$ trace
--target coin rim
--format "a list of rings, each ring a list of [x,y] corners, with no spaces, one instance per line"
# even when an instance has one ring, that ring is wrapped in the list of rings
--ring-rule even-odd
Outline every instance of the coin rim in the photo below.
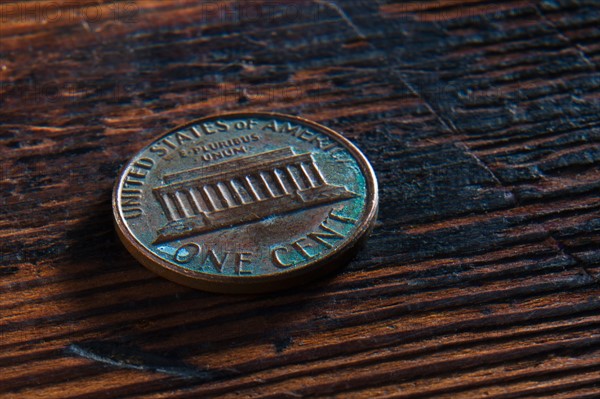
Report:
[[[339,133],[316,122],[301,117],[273,112],[233,112],[212,115],[193,120],[169,130],[140,149],[124,165],[120,170],[113,189],[112,204],[115,227],[120,240],[132,255],[144,266],[160,276],[189,287],[217,293],[258,293],[275,291],[300,284],[324,274],[331,272],[344,264],[344,256],[367,237],[375,222],[378,210],[378,184],[374,170],[365,156],[355,145]],[[360,223],[346,241],[332,250],[319,260],[275,274],[251,276],[224,276],[194,271],[173,265],[158,256],[144,246],[128,228],[119,210],[118,203],[119,188],[121,187],[125,172],[139,155],[162,138],[193,125],[221,118],[245,118],[243,117],[268,118],[278,118],[307,125],[333,139],[347,149],[358,163],[365,177],[367,188],[366,209]]]

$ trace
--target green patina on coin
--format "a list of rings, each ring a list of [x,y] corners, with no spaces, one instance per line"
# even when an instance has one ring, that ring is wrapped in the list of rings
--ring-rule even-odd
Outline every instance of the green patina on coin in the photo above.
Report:
[[[159,274],[183,284],[215,292],[258,292],[279,289],[338,266],[344,254],[368,232],[375,218],[377,207],[377,188],[373,171],[362,154],[342,136],[316,123],[290,116],[266,113],[220,115],[195,121],[171,131],[140,151],[123,169],[115,187],[113,205],[118,233],[128,249],[145,265]]]

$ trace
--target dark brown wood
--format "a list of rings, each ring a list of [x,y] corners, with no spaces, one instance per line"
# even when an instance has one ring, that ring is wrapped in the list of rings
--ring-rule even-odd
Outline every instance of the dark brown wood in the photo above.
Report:
[[[10,398],[182,398],[215,397],[463,398],[496,397],[592,398],[600,395],[600,75],[600,9],[595,1],[422,2],[354,1],[135,1],[31,1],[0,3],[0,152],[1,156],[0,281],[0,396]],[[381,184],[380,222],[363,251],[339,274],[301,288],[264,296],[226,296],[193,291],[157,277],[134,261],[118,242],[111,222],[110,192],[120,165],[154,136],[188,120],[223,111],[275,111],[308,117],[342,132],[360,146],[373,163]]]

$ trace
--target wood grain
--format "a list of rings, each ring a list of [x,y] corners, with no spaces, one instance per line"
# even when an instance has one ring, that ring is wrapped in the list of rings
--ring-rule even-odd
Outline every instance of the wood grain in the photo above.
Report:
[[[333,397],[340,398],[591,398],[600,396],[600,9],[595,1],[424,1],[252,1],[140,0],[136,1],[25,1],[0,4],[0,149],[1,153],[0,284],[0,396],[8,398],[259,398]],[[296,289],[264,296],[226,296],[193,291],[158,278],[138,264],[118,243],[111,221],[110,194],[119,166],[153,137],[192,118],[230,110],[269,110],[305,116],[340,131],[360,146],[373,163],[381,185],[380,221],[366,247],[340,274]]]

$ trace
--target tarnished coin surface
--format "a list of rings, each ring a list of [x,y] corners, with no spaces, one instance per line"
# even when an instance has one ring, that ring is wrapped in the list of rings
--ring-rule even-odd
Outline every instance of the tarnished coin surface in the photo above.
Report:
[[[117,232],[127,249],[145,266],[160,275],[181,284],[213,292],[250,293],[273,291],[300,283],[342,265],[352,250],[370,230],[376,217],[378,200],[376,177],[367,160],[355,146],[333,130],[302,118],[272,113],[239,113],[219,115],[196,120],[172,130],[145,147],[123,167],[113,192],[113,210]]]

